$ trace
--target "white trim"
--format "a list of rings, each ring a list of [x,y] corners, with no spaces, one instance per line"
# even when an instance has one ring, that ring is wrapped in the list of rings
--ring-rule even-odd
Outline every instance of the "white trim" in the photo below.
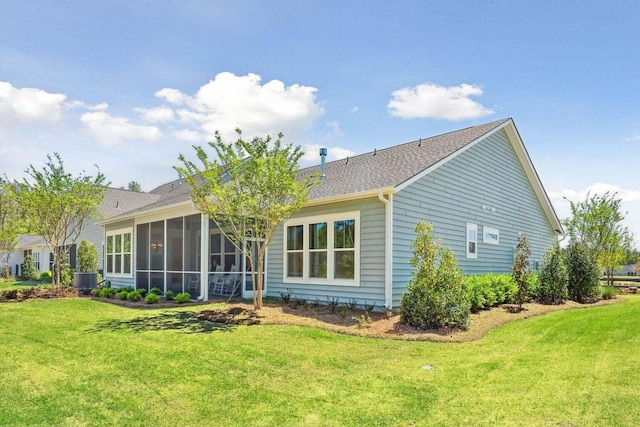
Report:
[[[467,223],[466,226],[466,258],[471,259],[476,259],[478,252],[478,243],[477,224]],[[474,243],[473,247],[474,249],[472,252],[470,249],[470,243]],[[470,238],[470,232],[473,232],[474,234],[473,238]]]
[[[392,193],[388,193],[388,198],[385,198],[383,193],[378,193],[378,198],[385,206],[385,307],[390,311],[393,307],[393,297],[392,293],[393,281],[392,273],[393,265],[393,255],[392,251],[393,237],[393,212]]]
[[[483,234],[482,232],[483,239],[483,243],[488,244],[499,245],[499,234],[500,234],[498,229],[486,226],[483,226]]]
[[[333,214],[309,216],[293,218],[286,221],[283,225],[283,283],[300,284],[330,285],[335,286],[360,286],[360,211],[352,211]],[[339,279],[333,278],[334,256],[335,252],[333,246],[334,239],[333,228],[333,223],[343,220],[355,220],[354,259],[354,279]],[[308,229],[309,224],[319,223],[320,222],[327,222],[327,279],[309,277],[309,265],[308,258],[309,252]],[[303,273],[302,277],[287,277],[288,264],[287,237],[287,228],[292,226],[303,225]]]
[[[304,207],[336,203],[346,201],[352,201],[352,200],[376,197],[381,193],[386,194],[391,194],[395,192],[394,187],[386,187],[378,189],[365,191],[363,192],[352,193],[336,196],[325,198],[310,200]]]
[[[134,235],[134,228],[133,227],[128,227],[105,231],[104,263],[103,264],[104,273],[105,277],[126,278],[133,278],[135,273],[134,256],[136,252],[134,246],[135,246]],[[115,236],[123,236],[126,234],[130,234],[130,250],[128,253],[124,252],[124,238],[121,243],[122,247],[122,251],[119,254],[122,255],[121,262],[121,270],[124,270],[124,255],[127,254],[131,257],[129,262],[130,272],[128,273],[120,272],[122,273],[108,272],[108,259],[109,255],[108,248],[108,241],[109,237],[113,237],[114,250],[115,252]],[[115,263],[115,257],[119,253],[111,252],[114,257],[113,263]],[[116,265],[112,264],[112,269]]]

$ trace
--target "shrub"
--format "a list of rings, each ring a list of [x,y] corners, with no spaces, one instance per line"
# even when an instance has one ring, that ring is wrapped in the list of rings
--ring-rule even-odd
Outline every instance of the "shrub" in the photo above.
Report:
[[[149,292],[150,294],[154,294],[158,296],[162,295],[163,292],[158,288],[156,287],[152,287]]]
[[[616,292],[617,294],[615,287],[611,286],[603,286],[601,290],[601,299],[607,300],[616,298]]]
[[[568,279],[567,270],[563,260],[562,253],[560,248],[557,244],[550,248],[544,253],[539,275],[539,286],[537,294],[538,301],[543,304],[561,304],[565,302],[568,297],[568,292],[567,287]]]
[[[130,301],[138,301],[143,298],[140,292],[136,290],[136,291],[129,292],[127,298]]]
[[[522,304],[528,301],[529,295],[529,279],[531,275],[531,271],[529,267],[529,258],[531,254],[531,250],[524,234],[520,234],[514,253],[514,261],[512,267],[512,275],[518,287],[518,291],[516,297],[516,302],[519,306],[522,310]]]
[[[536,300],[538,297],[539,285],[540,287],[539,275],[533,273],[529,276],[528,281],[528,301]],[[515,299],[514,297],[514,301],[515,303]]]
[[[415,327],[422,328],[438,328],[444,326],[467,328],[470,314],[470,305],[465,288],[462,271],[458,268],[454,253],[449,248],[441,248],[439,243],[434,242],[432,231],[432,224],[421,222],[414,227],[417,235],[412,244],[414,254],[410,264],[415,268],[412,272],[412,278],[407,288],[408,292],[402,295],[400,310],[401,321]]]
[[[52,272],[48,270],[40,274],[39,279],[44,282],[49,283],[51,283],[52,279]]]
[[[142,288],[134,290],[140,294],[143,299],[147,294],[147,290],[143,288]],[[161,296],[161,293],[160,294]]]
[[[469,300],[472,313],[483,309],[487,309],[500,304],[513,302],[517,293],[517,286],[512,276],[505,274],[494,274],[490,273],[482,275],[465,276],[465,290]]]
[[[116,294],[116,290],[112,288],[103,288],[99,290],[99,296],[102,297],[107,298],[111,298]]]
[[[78,259],[78,271],[83,272],[98,272],[98,257],[96,249],[93,244],[86,240],[82,240],[79,245],[77,253]]]
[[[23,280],[37,280],[39,276],[38,271],[35,266],[32,255],[27,255],[21,265],[21,274],[20,278]]]
[[[125,289],[121,290],[116,294],[119,299],[122,300],[127,300],[129,295],[131,291],[129,291]]]
[[[169,290],[168,290],[164,293],[166,300],[174,300],[175,296],[175,293],[173,291]]]
[[[145,303],[150,304],[154,304],[159,302],[160,298],[158,294],[153,293],[149,293],[145,298]]]
[[[91,295],[99,297],[101,292],[101,289],[99,288],[93,288],[95,289],[91,289],[90,294],[91,292]]]
[[[579,242],[571,241],[567,248],[566,257],[566,263],[568,274],[568,294],[570,299],[581,303],[586,302],[591,302],[597,299],[599,295],[599,280],[600,272],[595,259],[586,245]]]
[[[175,301],[180,304],[189,302],[191,299],[191,297],[189,293],[187,292],[182,292],[184,293],[180,293],[175,296]]]

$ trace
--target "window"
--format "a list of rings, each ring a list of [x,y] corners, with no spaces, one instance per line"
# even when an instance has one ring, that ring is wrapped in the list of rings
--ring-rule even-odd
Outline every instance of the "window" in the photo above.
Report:
[[[40,252],[33,252],[32,254],[33,260],[36,270],[40,271]]]
[[[131,276],[131,261],[132,229],[121,229],[107,232],[106,241],[106,254],[107,266],[106,270],[108,274],[127,276]]]
[[[466,257],[469,258],[473,258],[473,259],[477,258],[477,224],[473,224],[467,223],[466,226]]]
[[[320,284],[359,285],[359,212],[352,212],[343,214],[293,219],[286,222],[284,228],[284,248],[285,252],[284,267],[284,281]]]
[[[497,245],[499,244],[499,230],[485,226],[483,228],[483,243],[485,243]]]

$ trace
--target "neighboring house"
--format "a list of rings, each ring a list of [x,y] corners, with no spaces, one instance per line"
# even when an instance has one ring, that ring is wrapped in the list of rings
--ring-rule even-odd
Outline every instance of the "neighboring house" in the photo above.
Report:
[[[636,264],[628,264],[630,265],[623,266],[621,269],[613,271],[613,276],[636,276],[637,274],[635,271]],[[604,275],[606,274],[606,270],[603,274]]]
[[[51,253],[47,247],[44,239],[40,236],[26,235],[22,234],[18,236],[19,240],[15,250],[11,255],[9,261],[9,266],[11,267],[13,275],[18,276],[21,274],[21,266],[26,256],[31,255],[33,259],[36,269],[41,273],[50,269]]]
[[[512,120],[505,119],[371,152],[326,164],[324,181],[311,191],[309,204],[279,227],[267,253],[265,290],[267,295],[276,296],[285,293],[310,300],[336,298],[342,301],[353,299],[380,307],[397,308],[411,276],[412,241],[415,237],[414,227],[420,221],[432,222],[434,235],[455,252],[464,274],[509,273],[513,260],[513,253],[519,234],[524,233],[532,249],[531,261],[534,268],[547,248],[556,243],[563,230]],[[115,286],[155,287],[176,292],[188,291],[194,299],[207,299],[234,294],[247,298],[252,296],[250,269],[244,256],[221,233],[215,224],[195,208],[190,199],[190,187],[179,180],[161,186],[150,192],[158,200],[104,221],[107,265],[104,276]],[[319,173],[320,166],[300,170],[300,176]]]
[[[137,192],[121,189],[107,188],[103,201],[100,207],[101,220],[105,220],[156,201],[158,196],[152,194]],[[15,251],[11,254],[10,263],[14,275],[20,275],[19,266],[24,262],[24,258],[31,254],[40,273],[52,269],[53,255],[47,247],[46,243],[41,236],[27,235],[19,235],[20,239]],[[69,249],[69,262],[72,268],[76,269],[77,251],[79,243],[83,240],[87,240],[95,246],[98,253],[99,269],[103,271],[104,249],[105,241],[103,227],[94,220],[89,220],[84,226],[81,233],[76,241]]]

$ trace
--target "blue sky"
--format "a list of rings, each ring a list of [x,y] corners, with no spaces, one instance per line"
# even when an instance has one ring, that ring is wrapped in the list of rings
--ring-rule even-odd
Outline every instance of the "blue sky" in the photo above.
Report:
[[[319,146],[328,147],[330,160],[512,116],[534,164],[561,218],[570,214],[564,196],[580,201],[587,192],[617,191],[628,213],[627,226],[640,236],[640,187],[635,170],[640,157],[640,2],[625,2],[307,1],[97,1],[40,2],[4,0],[0,18],[0,173],[19,178],[30,164],[41,168],[48,153],[59,152],[69,171],[94,173],[96,163],[117,188],[135,179],[147,190],[177,177],[172,169],[179,153],[192,154],[191,144],[204,144],[217,129],[230,139],[236,126],[243,129],[245,136],[284,133],[285,141],[303,146],[307,152],[304,165],[315,163]]]

